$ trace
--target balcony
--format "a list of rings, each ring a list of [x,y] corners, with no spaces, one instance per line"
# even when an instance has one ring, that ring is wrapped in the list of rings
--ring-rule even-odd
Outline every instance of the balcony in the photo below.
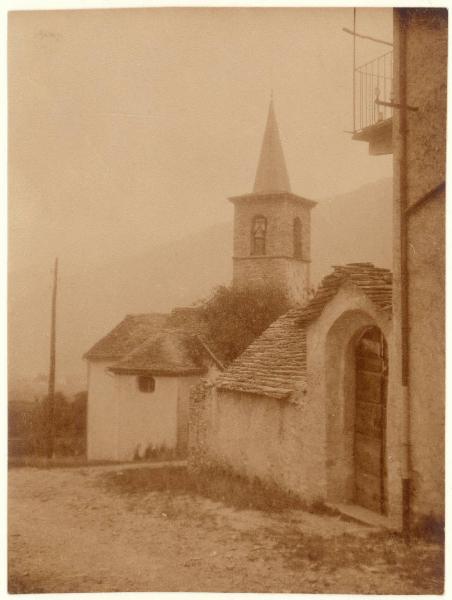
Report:
[[[393,78],[393,52],[389,51],[385,54],[356,68],[354,72],[353,125],[353,140],[362,141],[369,143],[369,153],[373,155],[392,154]]]

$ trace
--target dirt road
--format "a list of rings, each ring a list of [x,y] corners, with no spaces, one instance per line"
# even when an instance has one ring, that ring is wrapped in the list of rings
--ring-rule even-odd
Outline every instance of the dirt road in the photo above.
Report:
[[[269,513],[253,510],[238,510],[199,496],[161,491],[127,494],[115,492],[104,483],[112,470],[86,467],[73,469],[52,469],[18,468],[9,471],[9,591],[15,593],[70,592],[160,591],[343,593],[437,593],[441,591],[441,549],[438,545],[418,542],[413,548],[405,548],[401,539],[389,537],[359,524],[345,522],[336,516],[318,515],[298,510]],[[114,476],[120,480],[126,473],[118,467]]]

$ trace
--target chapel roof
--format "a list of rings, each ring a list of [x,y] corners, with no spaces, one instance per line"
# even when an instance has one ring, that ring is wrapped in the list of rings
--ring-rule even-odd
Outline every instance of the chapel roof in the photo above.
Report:
[[[168,314],[156,313],[147,313],[145,314],[129,314],[110,332],[96,343],[84,354],[84,358],[90,359],[119,360],[138,346],[143,342],[152,334],[164,327],[168,318]]]
[[[112,372],[120,374],[130,374],[151,373],[155,375],[192,375],[205,373],[207,369],[204,361],[207,351],[205,346],[197,335],[181,329],[169,329],[165,328],[147,338],[144,342],[122,359],[109,368]]]
[[[189,343],[187,335],[197,339],[195,346],[203,348],[203,352],[211,358],[219,368],[223,369],[220,354],[208,336],[206,326],[198,307],[176,307],[170,314],[154,313],[127,315],[114,329],[95,344],[89,351],[85,353],[84,358],[91,360],[112,360],[119,361],[114,367],[122,363],[131,369],[151,368],[151,363],[156,367],[172,372],[197,369],[198,367],[186,357],[182,361],[182,354],[177,349],[182,350],[183,345],[187,351]],[[168,353],[162,355],[160,365],[156,359],[155,354],[159,348]],[[164,336],[168,337],[167,344],[163,343]],[[125,369],[117,368],[117,372],[125,372]]]
[[[306,331],[310,323],[316,320],[344,283],[350,281],[365,293],[376,305],[379,310],[392,312],[392,273],[387,269],[380,269],[369,263],[354,263],[343,266],[333,267],[333,272],[323,279],[314,297],[304,305],[293,308],[279,318],[258,338],[218,377],[216,384],[218,388],[266,396],[278,399],[285,399],[296,389],[306,389],[306,358],[307,352]]]

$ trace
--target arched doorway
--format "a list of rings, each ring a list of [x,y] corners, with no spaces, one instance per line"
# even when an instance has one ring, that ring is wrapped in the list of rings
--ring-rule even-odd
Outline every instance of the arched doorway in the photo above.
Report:
[[[387,345],[381,330],[375,326],[369,326],[361,335],[355,343],[355,408],[354,431],[354,460],[355,502],[368,509],[384,514],[386,513],[387,486],[386,481],[386,458],[385,454],[386,438],[386,413],[388,366]]]

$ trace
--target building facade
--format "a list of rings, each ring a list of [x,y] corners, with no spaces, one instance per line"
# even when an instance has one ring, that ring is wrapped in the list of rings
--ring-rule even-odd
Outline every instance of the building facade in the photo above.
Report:
[[[424,8],[397,8],[393,10],[394,22],[393,72],[389,89],[393,90],[393,96],[381,121],[374,121],[354,134],[354,139],[369,142],[369,154],[393,153],[393,205],[394,341],[396,349],[393,371],[401,404],[401,445],[404,457],[401,475],[404,486],[405,528],[426,514],[442,521],[444,517],[445,443],[445,196],[448,20],[446,9]],[[379,110],[377,94],[369,100]],[[381,56],[373,63],[383,61]]]

